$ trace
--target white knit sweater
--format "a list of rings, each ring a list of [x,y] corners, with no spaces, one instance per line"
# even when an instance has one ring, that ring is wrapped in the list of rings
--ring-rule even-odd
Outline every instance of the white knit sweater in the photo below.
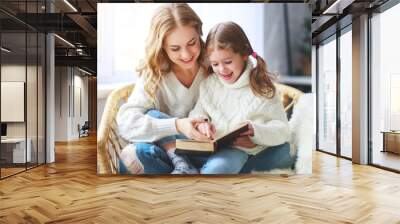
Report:
[[[134,90],[127,102],[120,107],[116,120],[118,127],[120,136],[130,142],[153,142],[167,136],[178,134],[176,129],[175,122],[176,118],[186,118],[198,99],[200,83],[206,78],[204,71],[200,68],[192,84],[189,88],[185,87],[176,77],[172,72],[165,75],[161,82],[155,98],[154,103],[144,89],[144,76],[140,77],[135,85]],[[144,114],[148,109],[155,109],[174,117],[169,119],[156,119]]]
[[[245,71],[234,84],[229,84],[226,83],[214,74],[210,75],[200,86],[200,94],[199,99],[195,107],[189,114],[190,117],[208,117],[216,127],[217,133],[217,137],[232,129],[241,122],[249,121],[254,129],[254,136],[250,138],[257,146],[251,149],[241,147],[237,147],[252,155],[256,154],[269,146],[273,146],[281,144],[289,140],[290,133],[287,118],[281,101],[278,93],[271,99],[255,96],[252,91],[249,84],[249,77],[250,71],[253,66],[252,62],[248,60]]]

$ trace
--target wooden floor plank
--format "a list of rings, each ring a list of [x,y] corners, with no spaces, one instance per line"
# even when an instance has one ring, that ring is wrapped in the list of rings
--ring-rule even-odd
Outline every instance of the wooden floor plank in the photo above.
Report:
[[[0,223],[211,223],[400,223],[400,175],[369,166],[355,165],[348,161],[318,152],[314,152],[313,174],[292,176],[260,175],[221,176],[214,177],[194,176],[187,177],[149,176],[120,176],[102,177],[96,175],[96,137],[90,137],[66,144],[56,144],[56,163],[42,166],[0,181]]]

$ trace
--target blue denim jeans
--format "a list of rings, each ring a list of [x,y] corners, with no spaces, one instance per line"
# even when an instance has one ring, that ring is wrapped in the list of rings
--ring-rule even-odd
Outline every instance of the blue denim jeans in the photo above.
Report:
[[[231,147],[226,147],[228,148],[219,149],[216,153],[211,155],[207,160],[204,165],[201,166],[200,171],[201,174],[238,174],[239,172],[245,164],[248,158],[248,154],[241,150]]]
[[[168,136],[158,140],[158,141],[150,143],[135,143],[136,151],[136,155],[142,164],[144,169],[144,174],[168,174],[172,172],[174,168],[172,163],[165,150],[161,148],[162,145],[169,142],[175,141],[177,139],[181,139],[186,137],[182,135],[174,135],[172,136]],[[170,118],[172,117],[155,109],[151,109],[145,113],[150,116],[155,118],[162,119]]]
[[[184,158],[199,170],[201,174],[237,174],[246,162],[248,157],[247,153],[234,148],[228,148],[217,151],[218,152],[210,156],[188,155]],[[174,168],[165,150],[155,144],[149,143],[136,143],[136,151],[137,157],[141,162],[144,168],[144,174],[170,174]]]
[[[186,159],[194,166],[199,169],[201,174],[228,174],[249,173],[253,170],[260,171],[266,171],[277,168],[291,168],[295,160],[290,155],[290,148],[288,142],[281,145],[270,147],[254,156],[248,154],[238,149],[232,148],[225,148],[210,156],[187,155]],[[179,139],[186,138],[182,135],[166,136],[154,143],[135,143],[137,157],[143,165],[145,174],[168,174],[172,172],[174,168],[165,150],[160,147],[162,144]],[[170,116],[156,110],[149,110],[146,114],[159,119],[171,118]],[[120,172],[124,170],[123,166]]]
[[[240,173],[249,173],[252,171],[269,171],[273,169],[284,169],[293,168],[294,164],[296,160],[296,156],[290,156],[290,145],[287,141],[286,143],[280,145],[269,147],[260,152],[254,156],[250,155],[246,163],[241,170]]]

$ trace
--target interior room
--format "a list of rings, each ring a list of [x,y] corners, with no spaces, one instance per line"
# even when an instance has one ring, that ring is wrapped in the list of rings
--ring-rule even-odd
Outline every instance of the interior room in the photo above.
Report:
[[[367,49],[365,54],[370,55],[368,60],[363,61],[367,66],[369,81],[365,80],[355,79],[354,56],[352,52],[355,43],[354,38],[355,33],[353,24],[349,15],[343,18],[338,30],[328,30],[322,31],[320,38],[312,39],[315,46],[313,53],[318,67],[317,73],[318,105],[318,130],[317,149],[350,160],[355,161],[352,156],[359,153],[352,151],[352,134],[355,130],[352,126],[355,114],[351,109],[356,105],[351,102],[355,100],[353,88],[358,86],[357,82],[366,81],[361,87],[365,89],[366,97],[360,100],[368,105],[365,109],[366,132],[364,137],[370,144],[364,158],[366,163],[385,169],[399,171],[400,157],[398,151],[398,102],[395,97],[398,90],[397,64],[393,60],[393,55],[398,46],[392,38],[398,35],[393,29],[394,21],[398,21],[399,5],[389,8],[381,7],[381,9],[370,12],[368,31],[370,40],[363,43]]]
[[[2,153],[1,178],[8,176],[33,168],[45,163],[45,102],[45,76],[44,72],[45,60],[45,36],[33,28],[18,26],[15,31],[2,32],[1,37],[2,48],[1,65],[1,114],[2,140],[1,149]],[[7,19],[6,15],[3,15],[3,19]]]
[[[372,64],[371,73],[372,78],[371,115],[372,125],[371,129],[372,149],[372,163],[377,165],[392,168],[390,169],[400,170],[399,141],[400,119],[399,121],[400,106],[399,101],[395,99],[399,92],[400,79],[399,73],[400,69],[394,60],[393,56],[398,48],[397,44],[390,44],[395,41],[399,34],[393,31],[394,21],[399,21],[399,6],[396,6],[382,13],[374,15],[371,20],[371,29],[372,35],[371,46],[371,50],[375,52],[372,56],[371,60]]]
[[[316,0],[267,2],[275,5],[283,17],[275,18],[282,21],[279,27],[264,26],[263,34],[272,38],[282,38],[281,32],[294,24],[288,12],[298,4],[308,7],[311,14],[310,35],[311,49],[305,48],[304,36],[291,36],[292,40],[304,43],[302,50],[310,55],[311,67],[298,70],[294,62],[305,65],[308,61],[295,61],[296,56],[290,53],[290,38],[282,39],[281,54],[276,56],[293,65],[278,81],[298,94],[311,93],[314,101],[313,110],[312,166],[309,174],[298,174],[294,168],[291,173],[271,174],[261,173],[200,176],[196,175],[166,176],[100,174],[99,169],[118,170],[122,147],[112,131],[105,133],[105,128],[115,121],[103,119],[104,114],[117,112],[106,109],[116,99],[127,98],[130,92],[121,90],[125,83],[135,84],[133,59],[141,58],[140,53],[122,44],[121,40],[136,34],[128,28],[143,21],[126,17],[114,31],[125,30],[128,35],[113,35],[117,40],[100,39],[100,25],[111,21],[98,18],[102,4],[144,4],[136,1],[92,0],[1,0],[0,5],[0,109],[1,133],[0,156],[0,223],[116,223],[376,223],[400,223],[400,193],[400,102],[396,97],[400,90],[400,70],[397,54],[400,50],[400,34],[396,28],[400,18],[400,2],[395,0]],[[97,44],[102,41],[110,41],[109,48],[115,47],[120,58],[114,67],[103,74],[99,73],[109,58],[106,50]],[[206,4],[190,3],[205,20],[213,18]],[[292,105],[296,110],[297,98],[290,94],[282,98],[283,106]],[[267,7],[261,7],[253,14],[266,23]],[[108,78],[119,73],[117,82]],[[278,60],[273,66],[280,70]],[[111,146],[121,149],[110,151]],[[111,15],[111,19],[117,19],[118,15]],[[145,38],[142,33],[136,38]]]

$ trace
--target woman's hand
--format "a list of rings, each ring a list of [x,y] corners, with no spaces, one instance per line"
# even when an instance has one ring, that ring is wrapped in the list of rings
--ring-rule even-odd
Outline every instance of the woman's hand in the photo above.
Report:
[[[212,140],[215,139],[216,135],[216,130],[214,124],[213,124],[209,122],[203,122],[198,124],[196,128],[198,130],[203,134],[207,136],[208,138]]]
[[[207,136],[205,135],[204,135],[197,130],[196,130],[195,126],[199,123],[205,122],[204,119],[192,118],[185,118],[181,119],[176,119],[175,123],[177,131],[182,134],[191,139],[193,139],[201,141],[207,141],[209,140]]]

